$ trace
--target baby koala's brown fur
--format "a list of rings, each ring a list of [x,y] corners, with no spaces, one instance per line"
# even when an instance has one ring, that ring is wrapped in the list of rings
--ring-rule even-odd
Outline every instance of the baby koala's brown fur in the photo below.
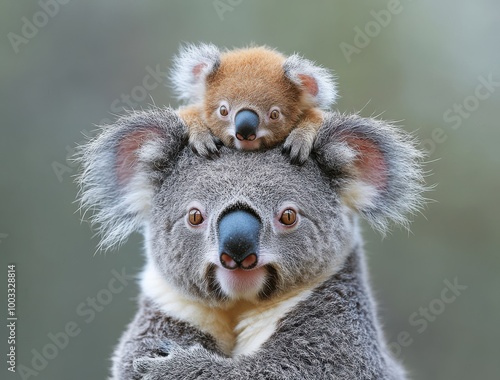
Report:
[[[218,139],[225,145],[244,150],[253,150],[273,147],[284,142],[284,152],[289,154],[292,162],[303,163],[308,157],[318,130],[323,120],[321,108],[327,108],[334,100],[336,94],[332,76],[328,71],[297,55],[286,57],[280,53],[265,47],[256,47],[232,50],[220,53],[214,45],[201,45],[184,48],[176,59],[172,77],[180,98],[188,101],[188,105],[179,110],[179,114],[188,126],[190,144],[195,151],[204,156],[211,156],[218,153]],[[254,120],[258,125],[250,138],[246,139],[237,133],[241,123],[236,124],[235,119],[240,110],[248,110],[257,115]],[[221,114],[221,106],[228,112],[225,116]],[[277,119],[274,110],[279,112]]]

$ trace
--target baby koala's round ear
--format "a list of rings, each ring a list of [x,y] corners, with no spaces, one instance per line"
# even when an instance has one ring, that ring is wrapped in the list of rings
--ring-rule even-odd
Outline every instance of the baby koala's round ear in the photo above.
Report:
[[[80,200],[83,210],[91,209],[93,213],[91,220],[93,224],[98,224],[98,229],[102,236],[100,248],[107,249],[123,241],[147,219],[153,196],[170,169],[175,165],[177,156],[186,143],[186,128],[174,111],[169,109],[148,111],[132,113],[117,120],[114,125],[102,127],[101,133],[80,148],[77,159],[81,165],[81,172],[78,178],[80,189]]]
[[[185,101],[193,103],[200,101],[203,97],[205,89],[205,81],[207,76],[215,72],[220,65],[220,51],[214,44],[204,44],[196,45],[190,44],[181,46],[179,54],[173,58],[173,65],[170,75],[174,90],[178,98]]]
[[[422,192],[425,191],[421,162],[422,154],[416,149],[414,141],[409,134],[385,122],[353,115],[343,115],[336,113],[327,113],[323,125],[318,133],[313,150],[318,163],[325,173],[330,177],[344,204],[364,216],[374,227],[383,232],[387,229],[390,220],[405,225],[407,221],[406,214],[416,212],[423,204]]]
[[[311,61],[302,57],[298,54],[294,54],[286,59],[283,65],[285,76],[298,86],[304,90],[305,98],[304,100],[312,106],[327,109],[334,103],[337,97],[337,92],[334,77],[329,70],[316,65]]]

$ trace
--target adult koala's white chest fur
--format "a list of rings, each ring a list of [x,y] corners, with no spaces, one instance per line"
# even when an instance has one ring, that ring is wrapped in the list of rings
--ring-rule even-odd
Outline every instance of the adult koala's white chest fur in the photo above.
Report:
[[[81,176],[83,206],[96,208],[94,216],[102,231],[102,249],[121,242],[134,230],[141,229],[145,237],[147,264],[141,278],[142,292],[137,315],[123,336],[114,356],[113,379],[402,379],[403,371],[388,353],[376,320],[373,302],[366,284],[361,244],[357,226],[357,215],[363,216],[377,228],[384,230],[390,220],[405,223],[404,215],[420,206],[423,187],[418,153],[404,133],[382,122],[350,115],[328,114],[317,136],[312,155],[303,166],[292,165],[281,154],[279,148],[257,152],[240,152],[223,147],[220,159],[210,160],[196,156],[187,147],[186,128],[171,109],[155,109],[119,119],[83,148],[81,158],[84,169]]]

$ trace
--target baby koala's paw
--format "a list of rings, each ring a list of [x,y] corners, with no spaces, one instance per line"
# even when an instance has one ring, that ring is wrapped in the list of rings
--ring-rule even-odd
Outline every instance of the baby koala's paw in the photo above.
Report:
[[[213,135],[208,131],[200,133],[190,134],[189,139],[189,143],[193,152],[201,156],[211,159],[215,158],[220,156],[219,150],[223,145],[222,141],[218,138]]]
[[[285,141],[282,149],[282,153],[289,156],[291,163],[297,165],[303,165],[308,158],[311,152],[313,145],[315,137],[315,132],[309,130],[305,130],[301,128],[295,128],[289,135]]]

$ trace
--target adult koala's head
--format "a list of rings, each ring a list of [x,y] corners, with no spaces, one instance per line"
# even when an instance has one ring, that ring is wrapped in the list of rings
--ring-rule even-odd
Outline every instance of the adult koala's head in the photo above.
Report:
[[[298,287],[311,284],[339,270],[356,239],[355,214],[363,215],[378,229],[384,230],[390,220],[404,224],[404,213],[414,211],[421,201],[422,181],[418,154],[409,138],[393,127],[376,120],[328,113],[316,140],[313,154],[303,166],[292,166],[278,149],[256,152],[244,152],[223,148],[219,159],[210,160],[194,155],[187,146],[186,128],[171,109],[157,109],[126,116],[106,128],[82,149],[81,199],[83,206],[95,209],[93,221],[98,224],[103,238],[100,246],[105,249],[120,243],[133,231],[142,228],[145,235],[148,259],[159,271],[167,282],[189,296],[214,304],[237,299],[266,299]]]

